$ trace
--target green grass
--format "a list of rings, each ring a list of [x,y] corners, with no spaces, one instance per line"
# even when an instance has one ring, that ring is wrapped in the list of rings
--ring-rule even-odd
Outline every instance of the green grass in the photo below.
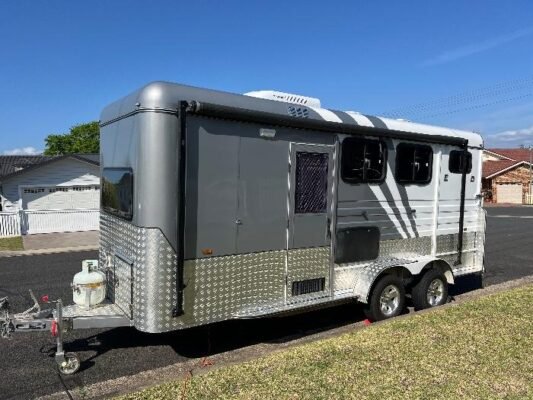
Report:
[[[533,285],[484,297],[461,304],[378,324],[337,337],[302,345],[252,361],[211,371],[207,374],[158,386],[122,397],[122,400],[139,399],[384,399],[533,399]]]
[[[16,237],[0,238],[0,251],[11,251],[24,250],[23,245],[22,237],[18,236]]]

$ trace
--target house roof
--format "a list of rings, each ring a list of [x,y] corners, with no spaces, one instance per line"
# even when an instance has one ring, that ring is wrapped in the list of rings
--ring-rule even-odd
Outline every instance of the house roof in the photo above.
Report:
[[[505,158],[517,161],[524,161],[529,163],[533,154],[528,148],[502,148],[504,149],[498,148],[492,148],[487,150],[497,156],[499,155]]]
[[[17,175],[22,174],[40,167],[63,159],[72,158],[97,166],[101,163],[99,162],[100,158],[99,154],[69,154],[71,155],[51,156],[45,156],[41,155],[35,156],[0,156],[0,180],[5,180]]]
[[[520,161],[506,160],[490,161],[484,161],[482,168],[482,178],[489,178],[495,175],[497,175],[520,164],[524,163]]]
[[[37,164],[50,160],[55,157],[39,155],[7,155],[1,156],[0,154],[0,178],[11,174],[21,169],[24,169],[32,165]]]
[[[76,154],[70,155],[83,161],[86,161],[92,164],[99,166],[100,164],[100,154],[94,153],[96,154]]]
[[[482,178],[490,178],[522,165],[529,166],[531,154],[529,149],[517,148],[519,149],[505,148],[492,148],[484,150],[494,156],[501,158],[498,160],[488,160],[483,162]]]

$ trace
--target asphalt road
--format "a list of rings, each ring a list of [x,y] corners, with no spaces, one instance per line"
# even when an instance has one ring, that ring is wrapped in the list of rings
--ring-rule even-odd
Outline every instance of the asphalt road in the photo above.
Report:
[[[360,307],[350,304],[290,317],[241,321],[231,321],[210,326],[165,334],[144,334],[132,328],[122,328],[110,330],[92,330],[73,332],[66,337],[66,351],[77,351],[82,359],[82,370],[73,377],[65,377],[62,383],[56,371],[53,356],[55,345],[49,333],[37,333],[19,334],[10,341],[0,340],[0,399],[29,399],[63,390],[64,383],[69,389],[176,363],[185,360],[235,349],[262,342],[286,342],[306,335],[360,321],[363,317]],[[486,249],[486,284],[491,285],[533,274],[533,207],[498,207],[488,209],[488,227]],[[72,276],[81,269],[81,259],[96,258],[95,252],[0,258],[0,297],[8,295],[14,310],[20,311],[31,305],[26,291],[32,288],[37,295],[48,294],[53,298],[71,299],[70,283]],[[465,280],[460,283],[460,290],[468,290],[470,282]]]

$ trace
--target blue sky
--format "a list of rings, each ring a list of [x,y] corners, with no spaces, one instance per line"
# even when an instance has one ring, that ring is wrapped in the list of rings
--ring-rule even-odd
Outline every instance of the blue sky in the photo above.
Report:
[[[94,1],[90,2],[7,0],[0,3],[0,154],[26,148],[43,150],[46,134],[67,132],[71,125],[96,119],[105,105],[151,80],[166,80],[240,93],[260,89],[272,89],[319,97],[324,107],[382,115],[391,115],[436,124],[479,131],[487,138],[487,145],[508,147],[520,144],[533,144],[533,3],[528,0],[500,1],[482,0],[416,1],[248,1]]]

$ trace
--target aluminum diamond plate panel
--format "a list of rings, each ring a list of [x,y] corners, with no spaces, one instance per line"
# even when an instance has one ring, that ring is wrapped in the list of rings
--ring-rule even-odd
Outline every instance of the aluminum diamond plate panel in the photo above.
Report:
[[[321,247],[306,249],[292,249],[288,251],[288,269],[287,282],[288,286],[287,293],[288,302],[306,301],[312,298],[323,297],[329,295],[330,280],[331,252],[331,248],[329,247]],[[292,282],[318,278],[323,277],[327,280],[325,282],[324,291],[296,296],[291,295]]]
[[[117,305],[108,303],[103,303],[96,306],[86,310],[83,306],[76,305],[72,305],[64,306],[62,311],[64,318],[87,317],[94,317],[117,316],[123,316],[124,312]]]
[[[455,251],[457,250],[458,242],[458,234],[449,234],[437,236],[437,253],[445,253]],[[463,235],[463,250],[470,250],[475,249],[478,245],[478,236],[481,234],[477,232],[465,232]]]
[[[391,257],[399,257],[406,258],[426,255],[431,254],[431,236],[422,236],[424,237],[419,237],[404,239],[386,240],[380,242],[379,259],[385,259]]]
[[[113,284],[113,288],[109,296],[109,298],[127,314],[131,316],[133,304],[132,303],[132,294],[133,262],[124,258],[118,254],[115,254],[114,260],[113,271],[111,280],[108,284],[109,289]]]
[[[139,228],[121,219],[101,213],[100,260],[109,277],[110,271],[114,271],[117,263],[118,255],[125,260],[131,260],[133,273],[133,316],[134,326],[140,330],[150,332],[161,332],[174,329],[181,325],[180,320],[172,317],[172,310],[176,301],[175,283],[176,254],[166,239],[158,229]],[[116,291],[121,287],[120,282],[118,288],[113,284],[108,285],[109,292],[108,297],[122,302],[121,294]],[[116,276],[115,280],[121,280],[121,276]]]
[[[185,266],[185,315],[190,314],[194,315],[194,321],[187,321],[196,325],[232,318],[236,315],[242,315],[251,314],[251,310],[262,310],[269,309],[273,312],[284,307],[285,263],[286,251],[272,251],[267,252],[209,258],[186,261]]]

